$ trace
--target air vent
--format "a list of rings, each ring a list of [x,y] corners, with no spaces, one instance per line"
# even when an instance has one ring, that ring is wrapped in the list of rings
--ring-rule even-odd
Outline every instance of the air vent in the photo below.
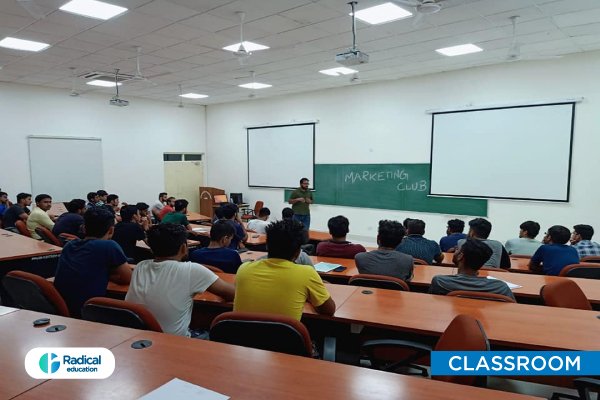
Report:
[[[101,80],[105,81],[114,82],[115,80],[115,75],[114,73],[94,71],[95,72],[84,73],[86,74],[79,75],[79,77],[85,80]],[[117,80],[119,82],[124,82],[132,79],[133,75],[119,73]]]

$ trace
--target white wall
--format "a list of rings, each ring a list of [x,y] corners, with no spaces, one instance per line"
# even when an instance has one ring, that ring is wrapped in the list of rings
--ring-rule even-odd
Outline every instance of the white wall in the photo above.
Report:
[[[598,174],[600,170],[600,81],[597,74],[600,69],[600,52],[574,55],[557,60],[507,63],[381,83],[365,84],[335,89],[207,107],[208,184],[233,192],[244,192],[244,200],[251,203],[262,199],[277,217],[285,205],[281,190],[247,188],[246,134],[244,126],[265,123],[283,123],[317,119],[316,163],[429,163],[431,118],[424,110],[473,104],[477,106],[579,97],[585,97],[585,101],[577,105],[576,112],[571,185],[571,202],[560,204],[489,200],[489,218],[494,226],[491,237],[503,240],[517,236],[519,224],[528,219],[538,221],[542,227],[541,235],[552,224],[561,224],[570,228],[576,223],[590,223],[600,232],[600,213],[598,209],[600,194]],[[427,236],[437,240],[445,233],[446,221],[453,216],[445,215],[334,206],[312,205],[312,228],[326,230],[327,219],[338,214],[345,214],[351,221],[351,234],[373,238],[376,233],[378,220],[382,218],[401,219],[406,217],[421,218],[427,222]],[[491,147],[489,157],[502,157],[507,163],[511,162],[510,154],[496,154]],[[457,180],[470,171],[455,171]],[[530,150],[544,152],[544,143]],[[265,158],[269,156],[269,149],[264,149]],[[472,168],[486,168],[483,164]],[[468,152],[459,156],[468,157]]]
[[[206,146],[205,121],[205,107],[190,105],[180,109],[174,104],[122,96],[130,101],[130,106],[122,108],[108,105],[108,101],[112,94],[88,94],[78,97],[67,96],[70,91],[29,86],[0,83],[0,171],[0,187],[9,193],[10,198],[14,201],[18,192],[31,192],[27,135],[76,136],[102,138],[103,156],[104,188],[111,193],[117,193],[122,201],[131,202],[145,201],[149,203],[155,200],[159,192],[164,191],[163,152],[205,152]],[[64,175],[56,179],[69,179],[69,174],[66,170]],[[90,187],[90,192],[101,188]],[[81,193],[83,199],[87,193]]]

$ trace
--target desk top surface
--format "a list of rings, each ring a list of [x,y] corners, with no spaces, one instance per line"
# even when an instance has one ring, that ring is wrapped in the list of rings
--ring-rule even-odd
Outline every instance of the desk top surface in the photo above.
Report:
[[[209,222],[213,219],[209,216],[206,216],[199,213],[193,212],[188,212],[186,215],[188,220],[191,221],[209,221]]]
[[[513,272],[517,272],[530,273],[529,266],[530,258],[519,257],[515,257],[511,256],[510,258],[511,264],[510,270]],[[454,267],[454,264],[452,260],[454,253],[449,253],[443,252],[444,258],[441,264],[443,266],[447,266]]]
[[[17,399],[134,399],[148,393],[176,377],[183,380],[229,396],[234,399],[284,399],[328,398],[361,399],[461,399],[468,398],[505,399],[512,400],[531,398],[515,394],[422,379],[307,358],[206,341],[150,332],[143,332],[112,349],[116,362],[116,371],[110,378],[103,380],[48,381],[22,395]],[[131,342],[143,339],[152,341],[152,347],[136,350],[131,348]]]
[[[0,368],[2,372],[0,376],[0,398],[4,399],[13,397],[42,383],[43,381],[31,378],[26,372],[23,365],[27,352],[36,347],[102,347],[111,348],[134,336],[140,332],[138,330],[107,325],[101,325],[90,322],[23,310],[18,310],[0,316],[0,332],[2,332],[2,339],[0,343]],[[32,324],[34,320],[48,316],[51,320],[51,325],[35,328]],[[61,324],[67,327],[64,331],[49,333],[45,331],[46,327],[57,324]]]
[[[5,230],[0,229],[0,261],[5,261],[33,257],[60,254],[62,248],[18,234]]]

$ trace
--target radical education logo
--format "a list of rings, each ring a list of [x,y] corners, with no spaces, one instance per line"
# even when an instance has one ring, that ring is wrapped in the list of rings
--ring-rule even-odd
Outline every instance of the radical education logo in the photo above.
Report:
[[[36,379],[105,379],[112,375],[115,367],[115,358],[111,351],[105,348],[76,348],[65,347],[61,348],[35,348],[29,351],[25,358],[25,369],[30,376]]]

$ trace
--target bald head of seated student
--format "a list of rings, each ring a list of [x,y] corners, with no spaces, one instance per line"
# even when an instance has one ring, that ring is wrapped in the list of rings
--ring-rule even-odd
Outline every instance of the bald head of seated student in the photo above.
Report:
[[[242,262],[238,251],[228,248],[235,234],[235,230],[231,224],[224,220],[220,220],[213,224],[210,231],[210,242],[208,247],[198,249],[191,252],[189,257],[190,261],[202,264],[206,264],[214,266],[228,273],[236,273]]]
[[[54,235],[58,237],[61,234],[75,235],[83,239],[84,235],[83,229],[84,221],[83,215],[86,210],[86,202],[82,199],[74,199],[65,205],[68,212],[63,214],[58,218],[52,231]]]
[[[418,219],[408,219],[407,235],[400,244],[396,248],[397,251],[410,255],[414,257],[425,261],[431,265],[434,261],[440,263],[443,259],[443,255],[437,242],[425,238],[425,222]]]
[[[438,275],[433,277],[428,293],[444,295],[454,291],[467,291],[486,292],[504,295],[514,299],[514,295],[506,283],[500,280],[490,279],[478,276],[479,270],[493,254],[492,249],[483,242],[473,238],[467,238],[461,247],[454,253],[453,260],[454,264],[458,267],[458,274],[454,275]]]
[[[131,266],[127,262],[127,258],[119,245],[111,240],[114,230],[114,215],[102,207],[95,207],[85,212],[84,217],[85,238],[73,240],[67,243],[63,249],[59,259],[54,284],[66,302],[72,316],[77,317],[81,316],[81,308],[88,299],[98,296],[106,296],[106,289],[109,280],[119,284],[128,284],[131,278]]]
[[[507,251],[500,241],[488,239],[492,229],[492,224],[484,218],[476,218],[468,222],[470,227],[468,237],[482,241],[492,249],[492,255],[484,265],[485,266],[507,269],[511,267],[511,262]],[[458,241],[457,248],[460,248],[465,241],[464,239]]]
[[[543,245],[539,247],[532,257],[529,264],[530,270],[547,275],[559,275],[560,271],[567,265],[579,263],[579,254],[575,248],[567,245],[571,234],[568,228],[558,225],[554,225],[548,229],[543,240]]]
[[[38,194],[35,199],[36,207],[32,211],[27,219],[27,226],[32,238],[39,240],[43,239],[34,230],[40,226],[52,230],[54,226],[54,222],[47,213],[50,209],[52,205],[52,197],[47,194]]]
[[[405,280],[406,281],[410,280],[413,274],[413,267],[414,261],[412,256],[394,250],[401,242],[405,234],[405,229],[399,221],[381,220],[379,223],[377,239],[378,249],[373,251],[356,254],[355,260],[359,273],[364,274],[373,274],[390,276]]]
[[[350,258],[354,258],[356,254],[364,252],[367,250],[360,244],[355,244],[346,240],[346,237],[349,232],[349,221],[345,216],[340,215],[335,217],[330,218],[328,222],[329,233],[331,234],[332,238],[331,240],[323,241],[318,244],[316,250],[316,255],[319,256],[331,257]]]
[[[2,219],[3,228],[14,232],[18,232],[15,225],[16,221],[20,220],[26,222],[30,213],[29,207],[32,202],[31,198],[31,194],[27,193],[19,193],[17,196],[17,203],[9,207],[5,212]]]
[[[145,305],[156,318],[164,332],[187,337],[196,336],[189,329],[193,306],[193,298],[196,294],[207,291],[221,297],[227,301],[233,300],[235,290],[233,286],[219,278],[211,271],[199,264],[187,261],[181,261],[188,256],[187,239],[187,233],[183,226],[178,224],[163,223],[151,227],[148,233],[148,243],[154,255],[154,259],[141,261],[135,268],[125,300]]]
[[[282,220],[270,224],[267,228],[267,238],[268,258],[242,264],[238,270],[236,278],[236,293],[234,303],[234,311],[271,313],[288,316],[300,320],[305,302],[311,303],[319,314],[333,315],[336,306],[321,278],[312,266],[300,265],[293,262],[299,256],[304,237],[302,224],[294,220]]]

